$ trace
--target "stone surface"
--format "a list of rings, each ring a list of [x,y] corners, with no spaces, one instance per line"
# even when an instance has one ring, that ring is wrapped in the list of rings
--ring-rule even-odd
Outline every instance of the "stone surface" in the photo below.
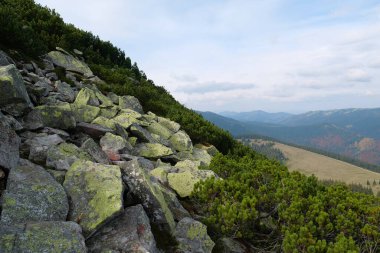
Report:
[[[192,141],[191,140],[187,133],[183,131],[178,131],[178,132],[171,136],[169,140],[173,147],[178,151],[190,151],[190,153],[193,149]]]
[[[120,160],[120,154],[123,149],[126,148],[127,142],[123,137],[115,135],[111,133],[106,133],[100,140],[100,145],[103,151],[107,154],[108,158],[112,161],[115,161]]]
[[[140,143],[135,146],[133,151],[131,152],[135,155],[140,156],[151,159],[157,159],[162,157],[169,156],[173,154],[173,151],[169,148],[157,143]]]
[[[4,109],[8,112],[15,116],[19,116],[27,109],[33,107],[33,105],[29,97],[25,86],[22,78],[17,68],[13,65],[8,65],[6,66],[0,66],[0,107]],[[20,111],[16,110],[20,109]]]
[[[132,96],[122,96],[120,97],[119,98],[119,107],[122,109],[131,109],[142,114],[144,113],[141,105],[137,98],[136,98]]]
[[[149,161],[145,159],[136,159],[136,158],[131,161],[125,162],[118,162],[118,164],[122,170],[123,180],[125,182],[135,198],[137,202],[142,204],[152,222],[164,230],[173,231],[175,224],[172,214],[157,182],[152,181],[150,175],[148,174],[150,170],[154,168],[153,164]]]
[[[238,241],[231,238],[223,237],[225,238],[220,238],[216,243],[215,247],[213,248],[213,252],[218,253],[242,253],[249,252],[246,246],[241,243]]]
[[[196,160],[201,162],[201,165],[208,166],[210,165],[212,158],[210,154],[209,154],[207,150],[196,148],[193,149],[192,157],[193,155],[193,160]]]
[[[90,252],[96,253],[109,252],[144,252],[154,253],[158,252],[156,246],[155,239],[151,231],[149,220],[142,206],[140,205],[128,207],[124,210],[123,214],[103,227],[87,241],[87,244]]]
[[[190,171],[194,171],[198,170],[198,169],[201,164],[201,162],[200,161],[185,160],[177,162],[175,166],[178,170],[180,172]]]
[[[79,128],[79,129],[93,138],[98,139],[105,134],[109,132],[113,132],[114,131],[110,128],[104,127],[100,125],[82,122],[77,124],[77,128]]]
[[[87,251],[84,238],[81,233],[81,229],[79,225],[73,222],[65,222],[56,221],[52,222],[32,222],[15,226],[0,226],[0,253],[33,253],[37,252],[46,253],[54,253],[58,252],[63,253],[86,253]]]
[[[85,151],[90,155],[91,155],[96,162],[104,164],[110,164],[110,162],[107,155],[101,148],[93,139],[89,138],[82,144],[81,148]]]
[[[213,157],[214,156],[219,152],[215,146],[208,144],[210,145],[196,144],[194,147],[199,149],[206,150],[209,155]]]
[[[100,113],[100,108],[95,106],[86,105],[82,105],[78,106],[78,105],[74,103],[70,105],[74,115],[76,122],[80,122],[91,123]]]
[[[156,141],[152,136],[149,131],[148,131],[137,124],[132,124],[129,131],[141,141],[143,142],[156,143]]]
[[[195,184],[202,180],[204,180],[210,177],[215,177],[215,173],[213,171],[209,170],[200,170],[196,171],[188,171],[177,173],[169,173],[167,177],[169,186],[181,197],[186,197],[190,196],[193,190]]]
[[[113,130],[116,130],[115,123],[116,122],[112,119],[109,119],[102,116],[100,116],[96,118],[90,123],[97,125]]]
[[[65,54],[59,51],[52,51],[48,53],[46,58],[51,61],[54,65],[62,67],[69,71],[70,71],[82,74],[86,76],[93,76],[93,74],[90,68],[83,62],[79,60],[68,54]]]
[[[37,136],[30,140],[30,150],[29,157],[28,159],[39,164],[45,164],[46,160],[47,151],[49,147],[57,145],[65,141],[58,135],[56,134],[52,134],[54,135],[42,136]]]
[[[100,103],[94,91],[88,88],[84,88],[82,89],[81,89],[75,99],[74,104],[79,107],[82,106],[90,105],[91,106],[99,106],[100,104]]]
[[[47,169],[47,171],[56,181],[62,185],[65,179],[65,177],[66,171],[60,171],[51,169]]]
[[[166,188],[162,187],[160,187],[166,201],[168,205],[169,209],[172,213],[175,221],[177,222],[181,220],[186,217],[191,217],[191,216],[188,211],[184,208],[177,198],[176,194],[170,190]]]
[[[69,209],[67,197],[63,187],[53,179],[49,173],[43,168],[39,166],[32,166],[24,165],[12,169],[8,177],[6,190],[3,197],[3,207],[1,221],[8,224],[20,223],[34,221],[65,221]]]
[[[181,126],[176,122],[172,121],[169,119],[161,117],[158,117],[158,123],[162,125],[174,133],[178,132]]]
[[[17,166],[19,159],[20,156],[19,151],[20,143],[20,139],[14,131],[9,128],[10,127],[4,126],[0,121],[0,166],[5,168],[7,169],[11,169]]]
[[[66,102],[72,103],[74,101],[75,97],[75,93],[69,84],[68,84],[64,82],[57,81],[55,84],[55,88],[60,95],[59,100]]]
[[[112,92],[109,92],[107,95],[108,98],[111,99],[112,102],[117,105],[119,104],[119,96]]]
[[[23,127],[20,122],[18,122],[15,118],[10,115],[5,115],[0,112],[0,120],[1,124],[8,128],[13,129],[11,130],[19,131],[23,129]]]
[[[6,65],[14,64],[15,66],[15,63],[4,51],[0,50],[0,66],[8,66]]]
[[[169,139],[173,134],[173,132],[169,130],[169,129],[162,125],[156,122],[152,122],[147,128],[148,131],[154,134],[156,134],[164,138],[165,139]]]
[[[73,144],[67,143],[63,143],[57,146],[52,146],[48,149],[47,154],[46,165],[57,170],[68,170],[73,163],[78,160],[85,160],[92,161],[93,159],[88,153],[83,150],[82,150],[75,145]]]
[[[101,116],[105,118],[111,119],[115,117],[118,114],[119,110],[117,107],[113,107],[109,108],[102,108],[101,107],[99,116]]]
[[[187,217],[178,222],[174,235],[179,243],[178,248],[179,252],[186,253],[194,252],[201,253],[211,253],[213,248],[215,244],[207,234],[207,228],[204,224]]]
[[[135,113],[132,111],[128,110],[128,111],[124,109],[119,114],[119,115],[114,118],[113,119],[114,122],[117,123],[123,127],[127,129],[128,128],[133,124],[136,123],[140,124],[142,123],[139,119],[141,118],[141,114]]]
[[[84,236],[88,238],[102,225],[120,213],[123,209],[123,189],[120,168],[114,165],[104,165],[88,161],[78,160],[70,168],[66,174],[64,186],[70,199],[70,210],[68,218],[69,220],[78,222],[82,227]]]

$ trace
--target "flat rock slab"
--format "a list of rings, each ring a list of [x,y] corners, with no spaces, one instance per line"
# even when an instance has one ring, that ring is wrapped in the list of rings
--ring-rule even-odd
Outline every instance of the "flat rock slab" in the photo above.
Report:
[[[150,159],[159,159],[159,158],[168,156],[173,155],[173,151],[169,148],[162,145],[163,144],[155,143],[139,143],[141,144],[137,144],[132,152],[132,154]]]
[[[141,205],[125,208],[124,213],[103,227],[86,242],[90,252],[94,253],[111,252],[148,252],[153,253],[158,252],[153,234],[152,235],[149,219]]]
[[[70,71],[82,74],[86,76],[93,76],[93,74],[90,68],[83,62],[79,60],[68,54],[65,54],[59,51],[52,51],[47,54],[47,59],[51,61],[54,65],[62,67],[69,71]]]
[[[65,191],[61,185],[53,179],[53,177],[42,167],[35,165],[31,166],[25,165],[23,166],[19,166],[11,170],[7,182],[7,186],[3,197],[3,201],[1,221],[7,224],[20,223],[32,221],[65,221],[69,207],[67,197]]]
[[[63,253],[86,253],[87,251],[84,238],[81,233],[81,229],[79,225],[73,222],[37,222],[33,223],[30,223],[11,226],[0,225],[0,253],[33,253],[37,252],[50,253],[54,253],[58,252]]]
[[[79,129],[93,138],[98,139],[108,132],[114,132],[114,130],[110,128],[105,127],[100,125],[82,122],[77,124],[77,128]]]
[[[19,159],[19,149],[21,141],[20,139],[14,131],[8,127],[0,123],[0,166],[5,168],[7,169],[11,169],[17,166]]]
[[[79,223],[83,229],[83,233],[87,239],[92,234],[102,225],[118,214],[123,210],[123,188],[120,167],[113,165],[104,165],[88,161],[78,160],[70,168],[66,174],[64,184],[63,184],[70,198],[71,208],[68,219]]]
[[[89,138],[85,141],[84,141],[81,147],[81,148],[93,157],[96,162],[104,164],[110,164],[110,160],[109,160],[107,155],[101,148],[93,139]]]

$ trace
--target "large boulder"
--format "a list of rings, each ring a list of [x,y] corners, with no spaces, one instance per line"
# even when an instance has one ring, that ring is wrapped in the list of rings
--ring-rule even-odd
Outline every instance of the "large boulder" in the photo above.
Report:
[[[54,65],[65,68],[66,70],[84,75],[88,77],[94,76],[90,68],[83,62],[72,56],[73,55],[63,53],[59,51],[52,51],[47,54],[46,58],[51,61]]]
[[[20,223],[34,221],[65,221],[69,208],[66,194],[62,186],[52,178],[52,176],[43,168],[39,166],[32,166],[24,165],[12,169],[8,177],[6,190],[3,197],[3,209],[1,219],[2,222],[9,224]]]
[[[73,112],[73,114],[76,120],[76,122],[80,122],[91,123],[100,113],[100,108],[95,106],[88,105],[84,105],[78,106],[78,105],[74,103],[70,105]]]
[[[4,126],[0,121],[0,166],[5,168],[10,169],[14,168],[18,163],[20,155],[19,154],[19,149],[21,141],[17,134],[7,126]]]
[[[15,63],[6,53],[1,50],[0,51],[0,66],[8,66],[6,65],[14,64],[15,66]]]
[[[96,253],[109,252],[148,252],[153,253],[158,252],[153,234],[152,234],[149,220],[142,206],[140,205],[128,207],[124,211],[124,213],[103,227],[86,242],[90,252]]]
[[[136,123],[140,124],[140,125],[144,123],[139,119],[143,116],[141,114],[133,111],[129,109],[124,109],[112,120],[116,123],[127,129],[128,128],[133,124]]]
[[[119,103],[118,103],[120,108],[123,109],[130,109],[138,112],[142,114],[143,113],[143,109],[140,103],[137,98],[136,98],[132,96],[122,96],[120,97],[119,98]]]
[[[57,170],[68,170],[73,163],[78,160],[86,160],[93,161],[93,158],[85,151],[79,148],[75,145],[70,143],[62,143],[57,146],[52,146],[48,149],[47,154],[46,165]]]
[[[87,134],[93,138],[98,139],[108,132],[112,132],[114,131],[110,128],[104,127],[100,125],[82,122],[77,124],[77,128],[83,132]]]
[[[115,135],[111,133],[106,133],[100,140],[100,145],[103,151],[107,154],[108,158],[112,161],[115,161],[120,160],[120,152],[127,146],[127,142],[123,137]]]
[[[165,139],[169,139],[173,134],[173,132],[166,127],[161,124],[160,124],[156,122],[152,122],[147,128],[148,131],[154,134],[156,134],[160,136]]]
[[[72,103],[74,101],[75,97],[75,93],[73,89],[72,89],[70,85],[64,82],[57,81],[55,84],[55,90],[56,88],[57,92],[59,95],[58,97],[60,101]]]
[[[145,159],[138,159],[136,158],[127,162],[118,162],[118,164],[122,170],[123,180],[126,184],[138,203],[141,203],[146,211],[152,222],[163,230],[170,231],[174,231],[175,223],[173,217],[163,194],[157,182],[151,180],[149,173],[154,167],[152,163]]]
[[[49,127],[61,129],[66,129],[75,128],[76,124],[76,121],[70,105],[69,103],[59,103],[61,104],[49,105],[43,105],[35,107],[27,116],[25,120],[25,127],[28,129],[37,129],[43,127]]]
[[[161,117],[158,117],[158,123],[162,125],[174,133],[178,132],[181,126],[176,122],[172,121],[169,119]]]
[[[152,136],[149,131],[148,131],[144,128],[137,124],[132,124],[129,131],[141,141],[144,142],[155,143],[156,141]]]
[[[45,164],[47,151],[49,147],[57,145],[64,142],[64,140],[57,134],[52,134],[54,135],[41,136],[37,136],[30,140],[28,143],[30,146],[30,150],[29,157],[28,159],[39,164]]]
[[[178,252],[185,253],[190,253],[194,252],[201,253],[211,253],[213,248],[215,244],[207,234],[207,227],[203,224],[199,222],[188,217],[187,217],[178,222],[174,235],[178,242]]]
[[[193,149],[193,145],[191,140],[187,133],[183,131],[178,131],[178,132],[171,136],[169,140],[173,147],[178,151],[190,151],[190,153]]]
[[[173,155],[173,151],[169,148],[162,145],[163,144],[155,143],[141,143],[136,145],[133,151],[133,154],[139,156],[144,157],[150,159],[158,159],[162,157],[166,157],[172,155]]]
[[[99,163],[106,164],[110,164],[110,160],[109,160],[107,155],[101,148],[92,138],[89,138],[85,141],[84,141],[81,147],[82,149],[92,156],[95,161]]]
[[[92,235],[98,228],[118,214],[123,210],[123,189],[120,168],[114,165],[104,165],[88,161],[78,160],[70,168],[66,174],[64,184],[66,190],[70,200],[71,208],[68,218],[69,220],[78,222],[81,226],[84,234],[86,238]]]
[[[213,171],[209,170],[202,170],[190,171],[191,170],[183,172],[177,173],[169,173],[167,177],[169,186],[181,197],[186,197],[190,196],[194,188],[194,185],[200,181],[211,177],[215,177],[216,175]]]
[[[21,224],[16,226],[0,226],[0,253],[17,253],[21,252],[26,253],[38,252],[49,253],[57,252],[68,253],[86,253],[87,251],[84,238],[81,233],[81,229],[79,225],[73,222],[53,221],[55,222],[33,222],[25,224]]]
[[[0,66],[0,108],[5,111],[15,116],[20,116],[27,109],[33,107],[33,105],[29,97],[25,86],[22,78],[17,68],[13,65],[9,65],[5,66]]]
[[[216,243],[215,247],[213,248],[213,252],[218,253],[242,253],[249,252],[249,250],[245,245],[238,241],[231,238],[223,237],[224,238],[220,238]]]
[[[211,162],[212,158],[212,156],[207,152],[209,151],[205,149],[195,148],[194,147],[192,154],[193,160],[198,161],[204,166],[209,166]]]

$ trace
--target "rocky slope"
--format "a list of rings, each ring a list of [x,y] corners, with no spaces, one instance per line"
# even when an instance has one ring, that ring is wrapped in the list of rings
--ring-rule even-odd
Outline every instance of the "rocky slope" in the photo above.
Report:
[[[199,170],[200,166],[209,164],[213,155],[218,152],[213,146],[195,145],[179,124],[149,112],[145,113],[138,100],[131,96],[118,96],[112,93],[104,94],[98,90],[96,85],[102,82],[82,60],[80,51],[75,56],[59,48],[43,57],[40,65],[33,62],[16,62],[0,50],[0,187],[1,193],[0,252],[174,252],[211,252],[215,244],[208,235],[206,226],[195,220],[178,199],[189,197],[194,184],[203,179],[218,176],[209,170]]]

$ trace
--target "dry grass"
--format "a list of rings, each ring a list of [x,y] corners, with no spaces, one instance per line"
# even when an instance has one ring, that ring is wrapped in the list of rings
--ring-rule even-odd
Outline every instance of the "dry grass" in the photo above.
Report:
[[[380,189],[379,181],[380,179],[380,173],[373,172],[357,166],[335,159],[322,155],[294,147],[279,143],[275,143],[275,147],[281,150],[288,159],[286,164],[290,171],[298,171],[309,176],[314,174],[318,178],[322,180],[327,180],[331,179],[347,183],[347,184],[354,183],[358,183],[364,186],[367,186],[367,179],[371,184],[372,189],[375,195]],[[377,185],[373,187],[372,182],[376,179]],[[254,142],[266,142],[264,141],[260,140]]]

